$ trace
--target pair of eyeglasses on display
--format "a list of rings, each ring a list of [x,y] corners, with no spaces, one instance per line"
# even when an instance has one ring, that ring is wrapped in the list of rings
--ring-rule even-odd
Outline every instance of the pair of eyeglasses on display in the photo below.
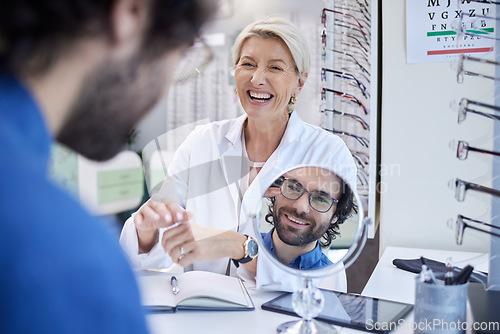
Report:
[[[495,112],[500,112],[500,107],[480,102],[474,101],[469,100],[465,98],[462,98],[459,104],[458,115],[458,124],[461,124],[466,118],[466,114],[469,113],[477,115],[495,120],[500,120],[500,115],[497,115],[485,112],[470,108],[470,105],[484,108],[492,110]]]
[[[366,68],[370,66],[369,45],[365,45],[356,36],[343,32],[333,32],[327,30],[326,33],[328,34],[332,34],[334,39],[334,47],[333,49],[341,51],[348,52],[354,57],[361,62],[365,64]],[[326,47],[326,42],[322,45],[331,52],[332,50]],[[325,39],[321,39],[326,41],[326,36]]]
[[[349,25],[347,24],[343,21],[335,21],[333,25],[333,28],[335,32],[342,33],[348,33],[354,36],[356,36],[369,46],[370,42],[370,37],[365,34],[356,26]],[[328,32],[333,33],[333,30]]]
[[[500,81],[500,77],[497,77],[490,75],[480,73],[466,70],[464,68],[464,61],[468,61],[498,66],[500,65],[500,63],[495,61],[486,59],[469,56],[461,54],[458,61],[457,80],[458,83],[463,83],[465,75],[470,76],[479,77],[489,79],[496,81]]]
[[[358,170],[363,169],[363,170],[366,169],[367,164],[364,163],[359,157],[354,155],[353,153],[352,155],[356,164],[358,168]]]
[[[499,152],[488,150],[483,149],[470,146],[466,141],[459,140],[457,144],[457,146],[456,157],[460,160],[467,160],[469,151],[485,154],[496,156],[500,156],[500,152]]]
[[[344,35],[348,35],[350,39],[355,40],[363,45],[363,50],[368,53],[368,48],[370,48],[370,41],[369,37],[362,34],[359,28],[351,26],[346,25],[341,22],[335,22],[333,25],[332,30],[327,30],[327,35],[329,34]],[[325,29],[327,28],[322,28]]]
[[[368,130],[370,129],[369,125],[363,118],[358,115],[353,114],[335,110],[336,109],[321,108],[320,110],[322,113],[329,112],[333,113],[335,115],[348,118],[353,120],[357,122],[361,125],[364,130]]]
[[[465,195],[468,190],[472,190],[478,192],[485,193],[496,197],[500,197],[500,191],[492,188],[487,187],[474,183],[468,182],[457,178],[450,181],[450,188],[455,189],[455,197],[457,201],[461,202],[465,200]]]
[[[352,12],[356,13],[356,16],[359,17],[363,18],[363,22],[367,22],[368,25],[371,25],[371,14],[365,7],[353,4],[345,3],[341,3],[337,2],[335,5],[335,9],[345,12]]]
[[[310,207],[316,211],[322,213],[328,212],[335,203],[339,203],[337,199],[333,198],[325,192],[321,191],[312,191],[312,192],[305,190],[304,186],[298,181],[281,176],[273,183],[272,187],[279,187],[282,195],[286,198],[290,200],[298,200],[305,192],[308,196],[309,202]]]
[[[346,52],[339,51],[334,49],[327,51],[332,51],[332,54],[327,54],[325,48],[322,53],[322,60],[324,65],[328,64],[328,56],[333,57],[333,63],[340,68],[355,74],[365,81],[369,85],[370,83],[369,72],[363,65],[359,63],[355,57],[350,54]]]
[[[331,89],[322,87],[321,92],[321,98],[324,102],[326,99],[326,93],[329,92],[344,99],[345,100],[358,106],[362,108],[366,116],[369,112],[368,110],[362,102],[354,96],[350,94]]]
[[[325,130],[333,133],[339,135],[347,136],[355,139],[363,146],[368,148],[369,146],[369,140],[365,137],[360,136],[343,131],[340,131],[333,129],[334,130],[326,129]]]
[[[343,6],[347,8],[348,9],[363,13],[369,20],[371,17],[370,5],[365,1],[357,0],[339,0],[335,1],[335,7]]]
[[[369,184],[368,180],[368,176],[365,170],[363,169],[358,169],[357,177],[361,186],[368,186]]]
[[[335,50],[343,50],[346,52],[348,52],[361,63],[365,64],[365,67],[370,67],[370,62],[369,58],[370,56],[362,49],[353,44],[348,42],[340,39],[336,41]],[[347,51],[344,50],[349,50]]]
[[[367,93],[367,89],[365,85],[353,75],[349,73],[344,72],[325,68],[321,68],[321,80],[325,82],[327,81],[327,77],[326,73],[329,72],[334,74],[334,76],[344,79],[346,79],[353,83],[352,85],[358,88],[364,97],[367,98],[369,97],[369,93]]]
[[[357,66],[364,74],[369,75],[370,75],[370,73],[365,66],[362,65],[355,56],[348,52],[335,49],[331,49],[323,47],[322,56],[323,63],[327,64],[327,58],[328,56],[327,51],[329,51],[335,54],[336,55],[341,55],[346,57],[345,60],[353,62],[352,63],[352,64]],[[369,83],[370,83],[369,79],[365,78],[365,80]]]
[[[370,5],[367,0],[355,0],[356,4],[364,9],[364,10],[369,12],[370,6]],[[349,1],[352,3],[353,3],[353,1]],[[345,3],[345,0],[344,1]]]
[[[467,228],[484,233],[486,233],[496,237],[500,237],[500,227],[477,220],[459,214],[456,220],[452,219],[448,220],[448,228],[455,228],[456,243],[461,246],[463,242],[464,231]],[[490,228],[492,230],[487,230],[486,228]],[[478,226],[474,225],[477,224]]]
[[[360,151],[351,150],[351,153],[354,158],[362,165],[367,166],[369,165],[369,156],[367,153]]]
[[[214,56],[211,49],[202,38],[198,38],[188,50],[184,54],[181,58],[174,73],[173,80],[173,84],[183,84],[192,80],[201,74],[213,60]]]
[[[326,48],[327,38],[329,34],[333,34],[335,44],[339,44],[344,45],[354,54],[354,50],[355,50],[364,55],[364,59],[368,59],[368,56],[370,52],[370,43],[356,35],[347,30],[330,31],[323,27],[321,31],[321,36],[323,44]],[[369,63],[369,61],[366,62]]]
[[[334,62],[338,68],[338,69],[346,72],[351,73],[361,80],[367,83],[367,85],[370,85],[370,81],[366,74],[364,72],[360,71],[358,67],[353,63],[341,57],[339,57],[334,60]]]
[[[327,12],[334,14],[333,17],[334,23],[341,23],[348,28],[354,28],[360,32],[365,37],[369,38],[370,34],[369,28],[367,31],[367,27],[362,25],[362,23],[353,15],[349,13],[345,13],[345,12],[327,8],[323,8],[322,12],[321,21],[324,27],[326,27],[327,21]],[[335,18],[335,15],[336,14],[341,16],[341,20]]]

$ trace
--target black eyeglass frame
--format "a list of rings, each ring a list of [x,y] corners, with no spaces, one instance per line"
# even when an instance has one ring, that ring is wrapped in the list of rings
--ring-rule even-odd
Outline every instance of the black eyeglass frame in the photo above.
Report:
[[[319,210],[312,205],[311,199],[312,195],[317,193],[319,194],[322,192],[316,191],[310,192],[305,189],[300,182],[282,176],[274,182],[272,186],[280,188],[280,192],[282,196],[289,200],[297,200],[301,198],[304,193],[308,193],[309,195],[308,201],[311,208],[316,211],[320,213],[325,213],[329,211],[333,205],[339,202],[338,200],[332,197],[321,194],[322,197],[328,197],[331,201],[330,206],[325,210]],[[286,196],[283,192],[283,187],[287,182],[293,182],[295,186],[301,189],[301,191],[297,198],[291,198]]]
[[[459,140],[457,146],[457,150],[456,157],[460,160],[467,160],[469,151],[496,156],[500,156],[500,152],[492,151],[470,146],[468,142],[461,140]]]
[[[500,197],[500,192],[499,190],[487,187],[474,183],[469,182],[456,178],[454,182],[455,186],[455,197],[459,202],[463,202],[465,199],[465,193],[469,190],[473,190],[479,192],[486,193],[493,196]]]
[[[457,72],[457,82],[461,84],[463,83],[465,75],[493,80],[496,81],[500,81],[500,77],[497,77],[470,71],[464,69],[464,60],[479,62],[480,63],[498,66],[500,65],[500,63],[495,61],[486,59],[469,56],[461,54],[458,61]]]
[[[364,97],[367,98],[370,96],[365,85],[352,74],[347,72],[339,71],[332,69],[322,67],[321,72],[321,77],[322,81],[326,81],[326,73],[328,72],[333,73],[333,75],[342,79],[346,79],[351,81],[355,83],[354,87],[358,88]]]
[[[458,112],[458,124],[461,124],[466,118],[466,114],[467,112],[478,115],[495,120],[500,121],[500,115],[497,115],[484,112],[469,108],[469,105],[473,105],[479,107],[490,109],[496,112],[500,112],[500,107],[480,102],[469,100],[463,97],[459,103]]]
[[[483,226],[500,230],[500,227],[477,220],[458,214],[456,222],[456,241],[457,245],[461,245],[463,242],[463,236],[466,228],[470,228],[470,229],[489,234],[493,236],[500,237],[500,233],[495,233],[497,232],[490,231],[473,226],[465,222],[464,219],[470,222],[479,224]]]

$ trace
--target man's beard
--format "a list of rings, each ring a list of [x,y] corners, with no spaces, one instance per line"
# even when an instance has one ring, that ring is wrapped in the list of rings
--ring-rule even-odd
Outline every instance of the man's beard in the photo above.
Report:
[[[140,56],[136,55],[125,61],[112,63],[108,62],[103,64],[83,82],[82,91],[71,109],[65,122],[57,137],[58,141],[86,157],[93,160],[101,161],[110,159],[123,149],[124,144],[132,129],[145,114],[150,111],[160,98],[166,79],[166,74],[164,69],[142,60]]]
[[[299,214],[296,210],[281,208],[277,211],[273,209],[273,223],[279,238],[286,244],[293,246],[302,246],[319,240],[328,229],[329,225],[324,226],[304,214]],[[286,224],[281,221],[284,213],[295,217],[311,224],[302,228],[295,228]]]

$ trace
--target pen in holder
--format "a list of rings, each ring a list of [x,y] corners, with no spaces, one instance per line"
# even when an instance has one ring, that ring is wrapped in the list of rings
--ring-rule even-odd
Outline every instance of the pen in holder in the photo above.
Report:
[[[444,281],[438,280],[431,282],[424,279],[418,274],[416,281],[416,289],[414,313],[415,329],[415,333],[430,333],[451,334],[464,333],[467,325],[466,320],[466,310],[468,290],[468,282],[460,284],[445,285]]]

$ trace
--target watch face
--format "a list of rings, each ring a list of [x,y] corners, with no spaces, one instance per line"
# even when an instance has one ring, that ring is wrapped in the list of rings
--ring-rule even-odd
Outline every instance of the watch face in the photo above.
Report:
[[[250,239],[247,244],[247,248],[248,256],[250,256],[252,258],[256,257],[258,253],[258,245],[255,239]]]

